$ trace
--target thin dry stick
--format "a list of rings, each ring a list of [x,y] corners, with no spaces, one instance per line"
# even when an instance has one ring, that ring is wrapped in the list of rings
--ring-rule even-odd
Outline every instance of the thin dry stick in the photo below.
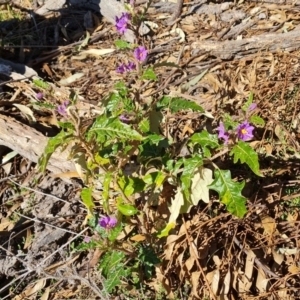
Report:
[[[103,291],[100,290],[97,286],[97,285],[90,281],[80,276],[77,276],[75,275],[62,278],[62,276],[56,276],[45,273],[44,274],[46,277],[46,279],[66,280],[78,280],[82,282],[84,284],[92,289],[94,293],[98,295],[101,300],[108,300],[109,298],[103,296]]]
[[[51,197],[59,201],[61,201],[67,204],[69,204],[69,202],[56,196],[42,192],[37,190],[23,185],[18,183],[10,178],[6,178],[15,184],[23,188],[39,194],[46,196]],[[79,208],[87,212],[87,209],[82,207]]]
[[[254,261],[258,267],[259,267],[267,274],[271,277],[277,279],[281,279],[280,277],[269,269],[262,263],[260,261],[256,256],[254,259]],[[247,256],[249,252],[249,251],[243,247],[239,240],[235,237],[234,238],[234,242]],[[292,287],[289,283],[285,282],[285,285],[288,287]]]
[[[42,221],[36,218],[31,218],[20,213],[16,212],[14,212],[18,215],[26,219],[36,222],[41,223],[50,227],[61,230],[62,231],[73,234],[74,235],[78,234],[77,233],[63,228],[61,228],[57,226],[51,224],[45,221]]]
[[[212,298],[215,300],[216,300],[216,298],[207,279],[203,270],[203,269],[200,264],[198,259],[195,259],[197,266],[201,273],[208,288]],[[182,218],[185,226],[184,227],[186,234],[187,240],[190,248],[194,253],[194,257],[197,258],[198,256],[193,246],[191,246],[192,241],[191,243],[190,237],[187,230],[185,221],[183,217]]]
[[[29,274],[33,272],[34,271],[28,271],[23,274],[19,276],[11,281],[6,285],[0,289],[0,293],[4,291],[14,284],[16,282],[24,277],[28,276]],[[12,296],[10,295],[12,294],[8,294],[8,295],[0,299],[3,300],[4,300]]]

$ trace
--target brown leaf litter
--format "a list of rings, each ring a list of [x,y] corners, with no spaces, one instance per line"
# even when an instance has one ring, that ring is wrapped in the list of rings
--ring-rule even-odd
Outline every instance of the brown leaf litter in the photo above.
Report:
[[[154,95],[177,95],[195,101],[206,109],[215,119],[210,121],[196,114],[178,112],[169,116],[165,125],[166,133],[181,142],[202,127],[214,128],[225,113],[237,114],[252,91],[259,114],[266,122],[266,127],[256,129],[253,145],[261,156],[261,166],[264,178],[250,180],[248,169],[225,163],[224,168],[230,168],[233,175],[247,180],[244,193],[247,198],[249,211],[243,220],[237,219],[228,214],[213,196],[209,205],[201,203],[178,221],[178,225],[165,240],[155,240],[154,235],[168,220],[168,204],[174,192],[166,183],[157,204],[145,209],[145,217],[133,221],[122,240],[130,250],[135,242],[156,244],[162,262],[156,269],[157,278],[148,283],[149,289],[159,292],[162,283],[170,299],[175,298],[175,294],[181,299],[203,299],[208,296],[217,299],[299,299],[299,140],[300,136],[299,73],[299,1],[269,1],[214,1],[184,2],[181,17],[167,27],[164,20],[171,16],[174,7],[156,1],[150,9],[149,21],[158,24],[140,40],[151,51],[147,63],[171,62],[179,67],[162,66],[155,69],[161,81],[147,84],[142,97],[147,100]],[[27,276],[25,288],[17,287],[10,293],[20,299],[33,299],[35,291],[44,290],[45,299],[74,298],[81,292],[91,297],[92,292],[77,284],[74,269],[86,275],[86,261],[80,256],[68,257],[67,248],[59,249],[78,232],[85,213],[81,208],[77,191],[81,186],[73,179],[71,184],[52,177],[36,178],[28,160],[35,161],[30,155],[32,150],[23,149],[22,155],[29,167],[21,170],[22,157],[16,156],[8,169],[1,166],[1,187],[0,232],[9,232],[9,237],[0,234],[1,244],[0,276],[4,287],[9,281],[9,277],[39,265],[39,269]],[[72,90],[76,91],[87,115],[92,118],[98,102],[112,89],[114,84],[123,78],[114,70],[126,57],[120,49],[104,55],[91,55],[78,59],[74,49],[83,44],[88,32],[83,26],[86,11],[72,9],[45,17],[35,16],[36,28],[31,18],[0,28],[0,35],[3,43],[2,56],[8,59],[13,58],[34,68],[45,81],[52,82],[51,93],[46,94],[41,103],[56,105],[66,99]],[[51,128],[56,131],[53,108],[41,107],[31,104],[39,89],[29,80],[1,85],[1,96],[3,128],[15,120],[24,124],[28,134],[33,131],[31,122],[11,104],[17,104],[29,106],[38,124],[45,125],[36,129],[45,134]],[[111,24],[93,13],[93,28],[89,28],[90,40],[83,50],[114,49],[114,40],[120,38]],[[45,193],[41,197],[35,192],[24,192],[9,180],[2,180],[11,175],[23,186],[32,186],[35,178],[38,183],[34,189]],[[44,275],[71,278],[67,285],[61,278],[54,287],[43,281]],[[81,72],[82,77],[64,87],[59,87],[59,81]],[[94,269],[87,274],[100,284],[99,273]],[[33,219],[28,221],[20,214],[27,210],[32,211]],[[139,236],[133,241],[128,238],[134,229]],[[193,84],[186,85],[205,71],[205,75]],[[21,248],[21,256],[17,256],[22,237],[26,241]],[[98,258],[98,253],[92,253],[89,259]],[[50,195],[64,199],[67,203],[46,195]],[[180,42],[182,30],[186,40]],[[35,285],[31,284],[33,278],[38,279]]]

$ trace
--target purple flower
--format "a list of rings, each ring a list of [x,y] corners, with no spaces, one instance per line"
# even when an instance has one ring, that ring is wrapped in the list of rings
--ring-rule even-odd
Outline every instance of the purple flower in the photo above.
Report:
[[[147,57],[148,52],[146,48],[144,46],[140,46],[134,50],[134,56],[137,60],[141,62],[145,60]]]
[[[136,67],[135,63],[134,62],[130,62],[125,66],[127,71],[130,71],[135,69]]]
[[[36,94],[36,98],[39,100],[41,100],[44,96],[42,92],[40,92]]]
[[[252,110],[256,109],[257,105],[256,103],[252,103],[248,108],[248,111],[252,111]]]
[[[128,23],[131,17],[132,16],[128,13],[122,13],[121,17],[120,18],[116,17],[115,19],[116,23],[116,28],[119,33],[124,34],[126,32]]]
[[[247,141],[253,138],[253,133],[254,127],[250,125],[247,121],[244,121],[242,124],[238,125],[237,130],[237,132],[238,138],[244,141]]]
[[[89,243],[91,241],[91,237],[87,236],[86,235],[83,241],[86,243]]]
[[[120,121],[124,123],[129,123],[130,119],[128,118],[124,115],[120,115],[119,118]]]
[[[220,121],[219,126],[216,130],[220,133],[218,133],[218,138],[220,139],[224,139],[226,145],[228,143],[229,137],[229,133],[225,131],[225,128],[223,122],[221,122]]]
[[[69,102],[71,101],[67,100],[65,101],[60,105],[57,106],[57,112],[63,116],[66,116],[67,114],[67,106],[71,103]]]
[[[127,65],[123,63],[117,67],[116,72],[122,74],[126,72],[126,71],[130,71],[135,69],[136,67],[135,63],[133,62],[129,62]]]
[[[126,72],[127,66],[123,63],[117,67],[116,72],[122,74]]]
[[[99,221],[99,225],[104,228],[109,229],[115,227],[117,223],[117,219],[114,217],[106,216],[108,217],[102,217]]]

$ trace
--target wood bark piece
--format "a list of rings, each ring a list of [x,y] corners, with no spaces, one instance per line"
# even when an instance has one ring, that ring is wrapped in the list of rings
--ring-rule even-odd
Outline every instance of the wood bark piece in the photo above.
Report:
[[[269,33],[239,40],[233,40],[221,42],[215,41],[199,41],[192,43],[192,56],[199,54],[201,52],[209,52],[213,55],[219,58],[224,59],[238,59],[250,54],[257,53],[261,51],[268,51],[274,53],[278,51],[285,51],[289,52],[297,50],[300,48],[300,26],[297,26],[294,30],[286,33]]]
[[[17,152],[22,156],[36,163],[37,163],[39,158],[43,153],[49,139],[33,128],[30,127],[4,115],[0,115],[0,145],[3,145]],[[68,158],[69,154],[67,150],[63,152],[56,150],[53,154],[48,163],[47,169],[55,173],[73,172],[75,169],[74,164]]]

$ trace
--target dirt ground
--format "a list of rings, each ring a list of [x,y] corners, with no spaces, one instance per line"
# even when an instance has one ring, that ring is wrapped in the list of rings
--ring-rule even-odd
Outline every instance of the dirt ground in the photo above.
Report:
[[[177,4],[173,2],[153,1],[148,12],[142,41],[150,51],[146,64],[156,64],[167,61],[180,66],[180,70],[166,67],[157,68],[158,83],[153,83],[144,93],[148,95],[155,91],[174,96],[184,96],[200,105],[214,116],[211,126],[216,128],[220,117],[239,111],[252,91],[261,118],[265,119],[265,126],[257,129],[251,145],[260,155],[260,166],[264,177],[258,178],[248,174],[249,169],[237,167],[220,156],[219,163],[230,169],[234,178],[247,178],[244,195],[247,199],[248,214],[241,220],[221,209],[213,194],[210,204],[203,203],[193,209],[177,227],[175,233],[156,242],[161,263],[155,267],[155,276],[146,282],[147,290],[144,294],[127,287],[131,285],[124,279],[124,286],[104,299],[300,299],[300,265],[299,261],[300,207],[300,105],[298,100],[300,83],[300,1],[267,0],[219,1],[198,0],[184,2],[179,16],[171,24],[167,22],[176,11]],[[44,149],[48,138],[57,134],[60,117],[48,108],[61,104],[73,90],[79,95],[78,110],[90,121],[101,100],[122,77],[114,71],[125,55],[121,50],[103,55],[81,55],[80,50],[115,49],[114,41],[120,37],[112,23],[90,7],[71,5],[43,15],[34,14],[41,8],[40,2],[27,0],[1,5],[0,39],[2,44],[0,50],[0,151],[2,159],[0,173],[0,299],[101,299],[101,277],[97,268],[97,260],[101,255],[97,250],[78,252],[72,250],[89,231],[84,222],[88,211],[79,197],[84,184],[74,174],[75,169],[67,154],[55,153],[50,161],[46,173],[37,172],[36,164]],[[186,126],[192,129],[204,121],[197,116],[178,113],[171,126],[173,138],[181,139],[185,134]],[[37,103],[38,88],[33,84],[32,75],[50,84],[53,91],[52,96]],[[150,223],[163,213],[149,209],[147,216]],[[75,74],[80,74],[77,80],[65,84],[61,82]],[[191,85],[191,80],[206,70],[206,76]],[[161,197],[171,198],[171,192],[166,185]],[[166,291],[161,295],[158,291],[161,283]],[[147,1],[137,1],[138,6],[143,7]],[[150,237],[144,244],[154,243]],[[188,83],[186,90],[181,88]]]

